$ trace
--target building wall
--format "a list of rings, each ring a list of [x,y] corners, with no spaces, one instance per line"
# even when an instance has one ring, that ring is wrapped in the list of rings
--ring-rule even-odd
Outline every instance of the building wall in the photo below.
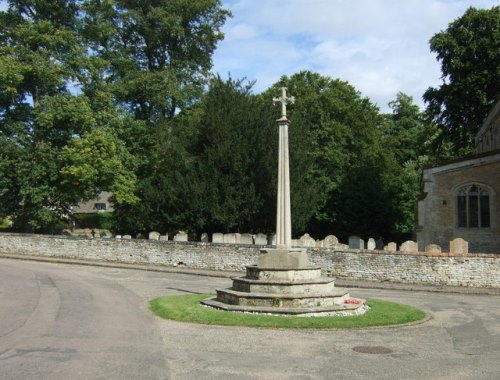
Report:
[[[110,202],[110,198],[112,194],[111,192],[107,192],[103,191],[94,199],[90,200],[87,202],[83,202],[73,207],[72,211],[77,214],[80,213],[95,213],[103,211],[110,212],[114,211],[113,205]],[[103,210],[99,210],[96,208],[96,204],[104,205],[105,209]]]
[[[477,153],[483,153],[492,151],[500,149],[500,101],[498,101],[488,115],[485,121],[478,132],[476,136],[476,147]]]
[[[190,268],[217,270],[243,271],[246,265],[254,264],[263,246],[143,240],[95,239],[39,235],[11,234],[0,234],[0,255],[5,254],[37,255],[39,256],[140,264],[150,264],[171,266],[184,265]],[[323,274],[340,279],[352,279],[459,286],[500,288],[500,255],[488,254],[451,255],[447,253],[410,253],[360,250],[337,250],[325,248],[309,248],[308,252],[311,264],[321,267]]]
[[[423,177],[423,189],[425,196],[418,204],[419,217],[417,232],[417,240],[419,244],[419,250],[423,250],[427,244],[439,244],[445,251],[449,250],[449,241],[459,237],[469,242],[469,252],[500,253],[500,153],[496,153],[435,168],[424,170]],[[489,190],[490,198],[490,228],[458,228],[457,191],[462,186],[475,183]]]

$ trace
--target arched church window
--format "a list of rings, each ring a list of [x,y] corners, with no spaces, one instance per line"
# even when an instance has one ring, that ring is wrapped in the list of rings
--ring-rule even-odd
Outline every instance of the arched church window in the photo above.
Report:
[[[457,193],[457,209],[458,227],[471,228],[485,228],[490,227],[490,198],[488,190],[484,189],[477,185],[471,185],[461,188]]]

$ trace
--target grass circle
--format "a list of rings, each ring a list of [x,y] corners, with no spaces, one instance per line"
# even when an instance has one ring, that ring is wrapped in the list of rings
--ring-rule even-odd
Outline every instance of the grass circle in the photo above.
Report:
[[[281,316],[224,311],[211,308],[201,305],[200,301],[214,296],[209,294],[167,296],[154,299],[150,301],[150,309],[157,315],[163,318],[180,321],[212,325],[256,327],[275,328],[306,328],[319,329],[342,328],[360,328],[406,324],[424,319],[426,316],[425,312],[411,306],[380,300],[370,299],[366,302],[371,309],[361,316],[341,316],[309,317]]]

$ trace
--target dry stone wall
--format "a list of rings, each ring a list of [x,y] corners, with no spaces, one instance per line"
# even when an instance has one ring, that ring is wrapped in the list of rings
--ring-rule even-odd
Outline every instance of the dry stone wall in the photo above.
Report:
[[[60,236],[34,235],[2,233],[0,237],[0,254],[16,254],[129,263],[174,266],[185,266],[191,268],[214,270],[243,271],[246,266],[256,263],[261,246],[174,241],[100,238],[95,239]],[[320,267],[325,275],[340,279],[352,279],[459,286],[500,288],[500,254],[459,254],[435,252],[393,252],[370,250],[323,248],[310,247],[308,251],[311,263]]]

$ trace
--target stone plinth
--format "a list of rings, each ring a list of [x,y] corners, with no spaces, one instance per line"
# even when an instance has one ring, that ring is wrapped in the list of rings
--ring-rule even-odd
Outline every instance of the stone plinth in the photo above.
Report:
[[[355,305],[344,303],[350,298],[348,292],[343,289],[335,288],[333,279],[321,277],[321,267],[308,266],[308,258],[305,250],[299,249],[294,250],[272,249],[264,249],[258,260],[258,265],[246,266],[246,276],[233,278],[233,284],[231,288],[218,290],[215,298],[202,301],[204,305],[224,310],[231,311],[307,316],[350,315],[359,315],[367,310],[363,303]]]
[[[257,262],[257,266],[263,268],[300,268],[307,267],[308,263],[308,257],[305,249],[265,249],[262,250]]]

